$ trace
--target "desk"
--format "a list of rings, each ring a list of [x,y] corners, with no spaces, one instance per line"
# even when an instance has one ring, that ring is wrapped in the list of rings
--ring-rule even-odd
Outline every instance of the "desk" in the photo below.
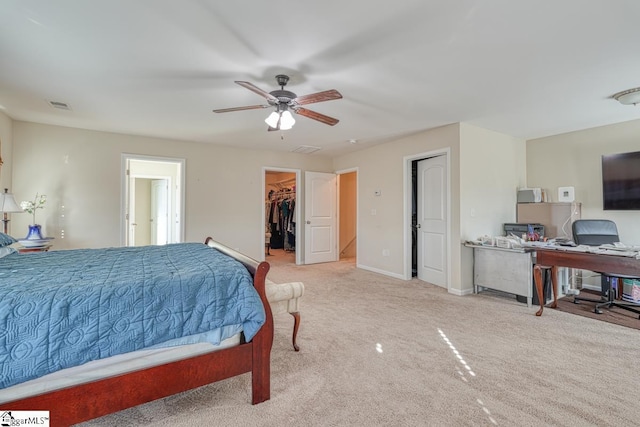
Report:
[[[553,302],[550,307],[557,308],[557,271],[558,267],[566,267],[596,271],[605,271],[608,273],[624,275],[640,276],[640,260],[632,257],[589,253],[558,249],[540,249],[536,248],[536,264],[534,267],[534,276],[536,288],[540,303],[540,308],[536,313],[536,317],[542,314],[544,305],[542,296],[543,292],[542,268],[551,268],[551,275],[553,295]]]

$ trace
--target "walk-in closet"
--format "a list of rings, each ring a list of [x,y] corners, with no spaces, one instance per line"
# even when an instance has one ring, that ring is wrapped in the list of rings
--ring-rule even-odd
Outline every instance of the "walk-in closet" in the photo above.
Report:
[[[297,185],[295,172],[265,171],[265,255],[267,259],[275,257],[282,261],[295,263],[296,239],[297,228],[296,217],[296,189]]]

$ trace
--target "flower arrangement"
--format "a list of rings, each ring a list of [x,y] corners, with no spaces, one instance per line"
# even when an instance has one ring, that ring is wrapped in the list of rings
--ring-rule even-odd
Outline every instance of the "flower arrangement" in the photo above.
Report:
[[[20,206],[26,213],[32,214],[33,218],[33,225],[36,225],[36,211],[39,209],[43,209],[46,202],[46,195],[36,193],[35,198],[29,201],[21,201]]]

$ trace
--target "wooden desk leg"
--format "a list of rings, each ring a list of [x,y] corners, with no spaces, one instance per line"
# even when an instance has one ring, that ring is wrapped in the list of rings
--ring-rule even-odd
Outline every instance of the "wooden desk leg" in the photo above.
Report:
[[[540,305],[540,309],[536,312],[536,316],[540,316],[543,312],[544,305],[545,301],[543,289],[543,285],[542,270],[540,266],[536,264],[533,269],[534,277],[538,298]],[[555,291],[554,294],[555,297]]]
[[[551,269],[551,281],[553,296],[553,302],[550,307],[552,308],[556,308],[557,306],[557,266],[552,266]]]

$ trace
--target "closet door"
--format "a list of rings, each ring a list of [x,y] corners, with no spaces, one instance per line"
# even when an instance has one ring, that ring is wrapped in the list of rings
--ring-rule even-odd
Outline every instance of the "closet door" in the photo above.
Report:
[[[447,217],[447,183],[446,156],[438,156],[418,162],[418,176],[417,187],[418,195],[417,223],[418,233],[417,237],[418,279],[446,288],[448,287],[447,280]]]

